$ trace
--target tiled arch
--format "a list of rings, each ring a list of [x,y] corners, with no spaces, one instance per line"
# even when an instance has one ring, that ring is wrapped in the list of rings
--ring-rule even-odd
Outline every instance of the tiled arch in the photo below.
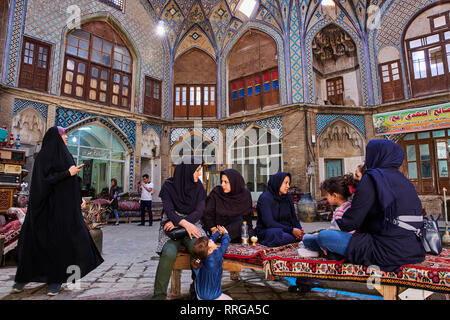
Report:
[[[341,28],[347,32],[354,42],[358,49],[358,58],[360,67],[362,95],[364,105],[369,105],[369,99],[367,90],[366,67],[364,60],[364,51],[362,42],[360,38],[353,29],[349,27],[346,23],[339,19],[331,20],[328,18],[324,18],[316,23],[308,32],[305,39],[306,51],[307,73],[306,80],[308,88],[309,96],[309,103],[315,103],[314,98],[314,76],[312,62],[313,64],[312,53],[312,42],[314,38],[322,29],[331,24],[334,24]]]
[[[245,33],[251,29],[259,30],[272,38],[276,42],[277,48],[279,81],[280,91],[279,90],[280,98],[280,105],[284,105],[288,103],[287,96],[288,98],[287,92],[286,69],[285,59],[290,57],[285,57],[285,44],[282,35],[272,27],[260,22],[251,21],[241,28],[238,33],[233,36],[233,39],[229,41],[223,50],[219,59],[220,81],[220,88],[219,113],[222,117],[226,117],[228,113],[226,109],[228,96],[227,91],[228,91],[227,67],[226,61],[229,54],[234,46],[241,38]]]

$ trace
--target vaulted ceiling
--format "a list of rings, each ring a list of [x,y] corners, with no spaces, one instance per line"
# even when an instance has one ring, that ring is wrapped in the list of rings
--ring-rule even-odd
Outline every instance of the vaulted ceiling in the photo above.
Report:
[[[394,0],[334,0],[335,8],[323,7],[320,0],[258,0],[257,8],[250,19],[237,10],[241,0],[150,0],[148,1],[157,19],[163,21],[166,27],[169,46],[171,51],[179,47],[188,36],[195,40],[202,37],[209,39],[208,51],[220,52],[232,37],[249,21],[257,21],[275,29],[281,34],[289,34],[289,23],[293,11],[295,11],[303,31],[307,30],[325,15],[331,15],[347,24],[357,34],[361,34],[367,31],[368,17],[386,1],[396,1]]]

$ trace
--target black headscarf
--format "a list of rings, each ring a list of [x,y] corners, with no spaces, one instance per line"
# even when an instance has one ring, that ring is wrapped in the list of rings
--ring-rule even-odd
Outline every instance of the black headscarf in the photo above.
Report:
[[[371,176],[375,184],[378,201],[383,210],[386,222],[391,222],[395,218],[394,213],[396,210],[396,196],[388,179],[392,171],[387,169],[398,169],[401,165],[405,156],[404,152],[400,146],[392,141],[383,139],[370,140],[366,148],[366,159],[365,163],[367,167],[366,173]],[[396,179],[393,176],[392,179]]]
[[[276,221],[280,221],[281,215],[281,210],[285,210],[290,212],[289,217],[292,226],[296,226],[299,223],[296,215],[296,211],[292,197],[289,191],[287,194],[280,195],[280,189],[282,184],[287,175],[292,182],[291,174],[286,172],[279,172],[269,177],[268,185],[267,189],[273,197],[275,201],[279,202],[279,211],[274,213],[274,217]]]
[[[73,158],[58,131],[58,127],[51,127],[44,136],[42,147],[35,160],[33,168],[29,203],[26,217],[20,233],[18,254],[19,260],[16,276],[16,282],[34,282],[65,283],[68,277],[67,267],[73,265],[80,266],[81,278],[97,267],[103,260],[90,235],[81,212],[81,199],[79,177],[70,175],[69,168],[75,164]]]
[[[175,210],[182,214],[189,214],[193,212],[199,202],[206,199],[206,193],[201,181],[195,182],[194,183],[193,174],[202,163],[202,162],[192,157],[182,161],[182,163],[176,166],[174,172],[173,177],[166,179],[160,191],[159,197],[170,197],[174,206]]]
[[[287,175],[289,178],[291,182],[291,177],[290,173],[284,172],[278,172],[270,177],[269,179],[268,186],[268,190],[270,191],[276,201],[281,201],[287,198],[289,193],[285,195],[281,195],[279,194],[281,186],[283,182]]]
[[[216,186],[207,197],[215,199],[215,210],[217,215],[231,217],[248,215],[252,210],[252,200],[250,191],[245,186],[245,182],[240,172],[234,169],[228,169],[220,172],[220,177],[226,175],[230,183],[231,191],[226,194],[221,186]]]

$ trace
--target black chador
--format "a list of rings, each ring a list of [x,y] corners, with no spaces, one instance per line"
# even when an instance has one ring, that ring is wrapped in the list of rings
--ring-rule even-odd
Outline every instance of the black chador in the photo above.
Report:
[[[103,260],[91,236],[82,216],[81,209],[80,179],[77,175],[71,176],[68,169],[75,164],[74,160],[58,131],[58,127],[51,127],[44,136],[41,150],[38,154],[34,163],[28,208],[26,217],[20,233],[18,248],[19,248],[18,257],[19,263],[15,279],[16,283],[38,282],[55,283],[64,283],[75,274],[76,267],[67,268],[71,266],[78,266],[81,278],[101,264]]]

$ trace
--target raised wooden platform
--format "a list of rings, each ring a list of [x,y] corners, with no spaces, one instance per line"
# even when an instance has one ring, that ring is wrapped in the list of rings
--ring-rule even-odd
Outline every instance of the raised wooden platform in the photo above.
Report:
[[[181,291],[181,270],[191,270],[190,259],[190,254],[184,253],[178,253],[177,258],[174,265],[171,278],[171,286],[170,293],[175,296],[180,295]],[[223,271],[230,271],[230,280],[238,280],[239,272],[241,272],[243,268],[250,268],[260,270],[262,270],[262,267],[250,265],[227,259],[224,259],[223,266]]]

